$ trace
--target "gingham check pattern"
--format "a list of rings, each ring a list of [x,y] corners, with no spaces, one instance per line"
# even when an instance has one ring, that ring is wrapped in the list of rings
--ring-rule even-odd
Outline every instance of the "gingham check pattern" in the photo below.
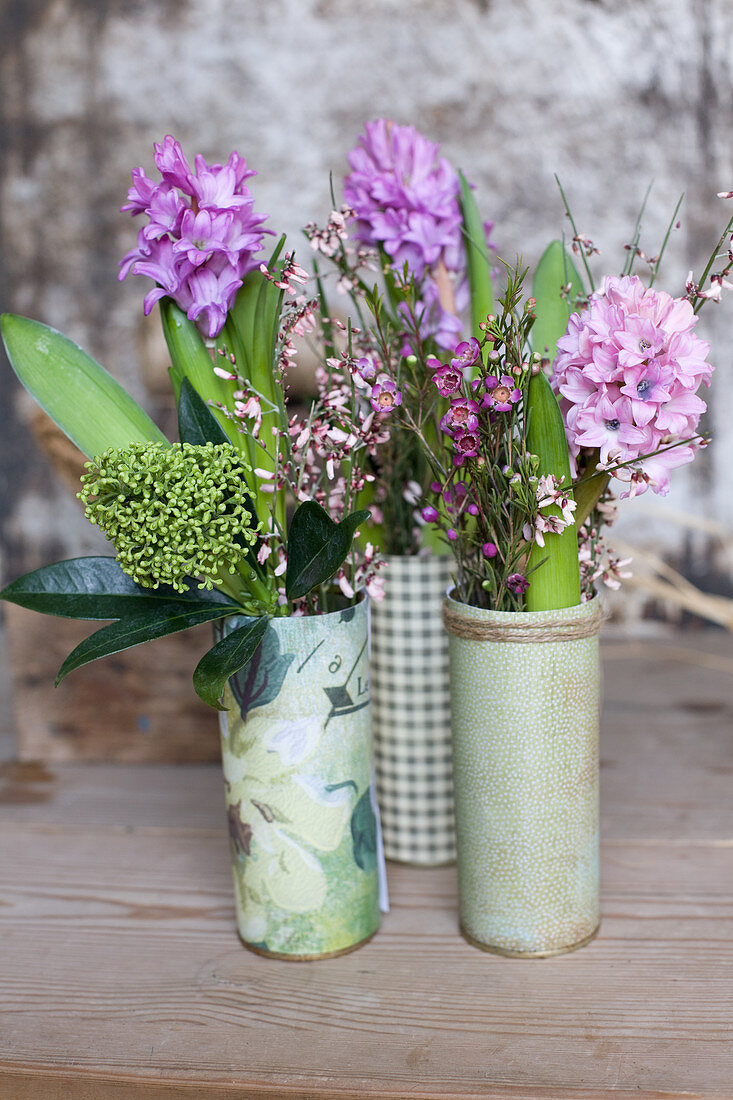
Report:
[[[386,595],[381,603],[371,603],[371,655],[370,678],[378,792],[386,858],[418,864],[443,864],[455,860],[449,682],[448,639],[442,625],[442,600],[450,582],[451,559],[436,556],[416,557],[388,556],[385,573]]]

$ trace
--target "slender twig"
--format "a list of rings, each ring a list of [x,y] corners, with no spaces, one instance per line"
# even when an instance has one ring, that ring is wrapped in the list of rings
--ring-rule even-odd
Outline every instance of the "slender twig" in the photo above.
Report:
[[[570,220],[573,231],[576,238],[580,237],[580,235],[559,178],[556,173],[554,177],[562,199],[566,214]],[[591,292],[595,291],[595,286],[592,274],[583,248],[581,243],[580,248],[580,253],[589,283]]]

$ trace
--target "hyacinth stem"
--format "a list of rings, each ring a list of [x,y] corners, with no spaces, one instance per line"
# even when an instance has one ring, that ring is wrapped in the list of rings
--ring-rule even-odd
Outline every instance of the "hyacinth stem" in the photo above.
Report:
[[[463,218],[463,234],[466,253],[467,273],[470,292],[471,320],[471,334],[478,339],[481,335],[479,323],[485,323],[493,308],[493,296],[490,259],[483,222],[470,185],[463,174],[459,172],[461,192],[460,202]],[[484,353],[484,360],[489,351],[487,347]]]
[[[223,338],[235,356],[239,371],[247,380],[260,400],[262,411],[262,421],[259,434],[259,445],[252,443],[252,466],[277,476],[281,426],[287,423],[281,384],[275,376],[278,326],[283,293],[258,270],[246,277],[224,326]],[[286,524],[285,490],[278,490],[271,481],[262,482],[274,491],[266,492],[255,479],[254,488],[256,514],[262,519],[271,514],[276,528],[284,533]],[[282,245],[281,241],[270,263],[271,269]]]
[[[250,460],[245,438],[217,406],[225,406],[232,386],[214,373],[214,364],[198,328],[171,299],[165,298],[160,301],[160,312],[163,332],[171,359],[171,368],[170,372],[176,398],[178,401],[182,379],[187,377],[197,393],[208,406],[235,448]]]
[[[546,533],[544,548],[533,542],[528,567],[529,588],[524,599],[527,611],[551,610],[574,606],[580,603],[580,583],[577,529],[576,524],[569,524],[560,534]],[[539,458],[539,476],[552,475],[563,488],[571,486],[569,454],[562,415],[551,387],[545,375],[541,372],[531,378],[526,399],[527,433],[527,449]],[[555,504],[547,508],[547,514],[560,515],[560,510]]]
[[[574,497],[577,505],[575,513],[576,528],[580,527],[587,519],[603,495],[608,486],[610,479],[610,474],[599,470],[596,474],[583,474],[574,487]],[[590,455],[586,464],[586,471],[595,470],[600,458],[600,452],[597,448]]]
[[[244,563],[240,563],[237,568],[237,573],[241,581],[239,585],[233,578],[229,579],[220,578],[217,582],[217,586],[238,600],[242,600],[242,586],[252,598],[271,610],[276,602],[276,593],[262,580],[258,577],[254,569]]]

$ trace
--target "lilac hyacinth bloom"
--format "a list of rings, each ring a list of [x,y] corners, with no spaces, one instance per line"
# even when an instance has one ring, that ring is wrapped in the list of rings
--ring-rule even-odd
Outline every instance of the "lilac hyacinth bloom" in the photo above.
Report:
[[[693,333],[697,318],[689,301],[646,287],[637,276],[608,277],[601,291],[593,295],[585,311],[571,315],[566,333],[558,342],[553,384],[558,392],[572,459],[576,458],[582,448],[598,448],[602,464],[629,463],[625,468],[616,470],[615,477],[630,483],[628,495],[641,493],[649,487],[661,495],[668,491],[671,469],[692,460],[697,444],[686,440],[694,440],[705,403],[695,392],[702,383],[708,385],[713,368],[707,360],[709,345]]]
[[[121,211],[148,217],[145,226],[139,231],[137,245],[121,260],[120,280],[131,272],[152,278],[157,285],[144,298],[144,312],[148,314],[157,300],[169,295],[209,338],[219,334],[246,274],[261,263],[255,255],[262,250],[265,216],[254,212],[254,200],[245,182],[254,173],[235,150],[225,165],[207,163],[201,155],[196,155],[193,169],[178,142],[169,134],[154,146],[154,159],[162,180],[156,184],[140,167],[132,170],[133,184]]]
[[[421,302],[418,310],[421,336],[432,336],[442,347],[453,348],[460,333],[460,323],[454,313],[444,307],[433,272],[440,266],[454,276],[456,309],[461,309],[466,298],[465,253],[462,238],[462,220],[459,202],[460,188],[458,174],[446,159],[439,156],[440,146],[428,140],[412,126],[401,126],[383,118],[368,124],[348,158],[351,170],[344,182],[344,197],[354,212],[354,237],[368,246],[382,248],[391,259],[393,269],[401,271],[405,263],[410,274],[422,284]]]

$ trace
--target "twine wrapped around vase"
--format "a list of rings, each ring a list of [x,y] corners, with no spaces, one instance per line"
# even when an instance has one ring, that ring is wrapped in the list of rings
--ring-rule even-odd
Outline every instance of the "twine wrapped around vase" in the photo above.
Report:
[[[559,954],[586,944],[596,933],[599,922],[598,877],[598,724],[600,684],[598,634],[604,616],[598,600],[553,612],[494,612],[466,605],[446,597],[443,617],[449,632],[455,797],[461,932],[476,946],[502,954],[525,957]]]

